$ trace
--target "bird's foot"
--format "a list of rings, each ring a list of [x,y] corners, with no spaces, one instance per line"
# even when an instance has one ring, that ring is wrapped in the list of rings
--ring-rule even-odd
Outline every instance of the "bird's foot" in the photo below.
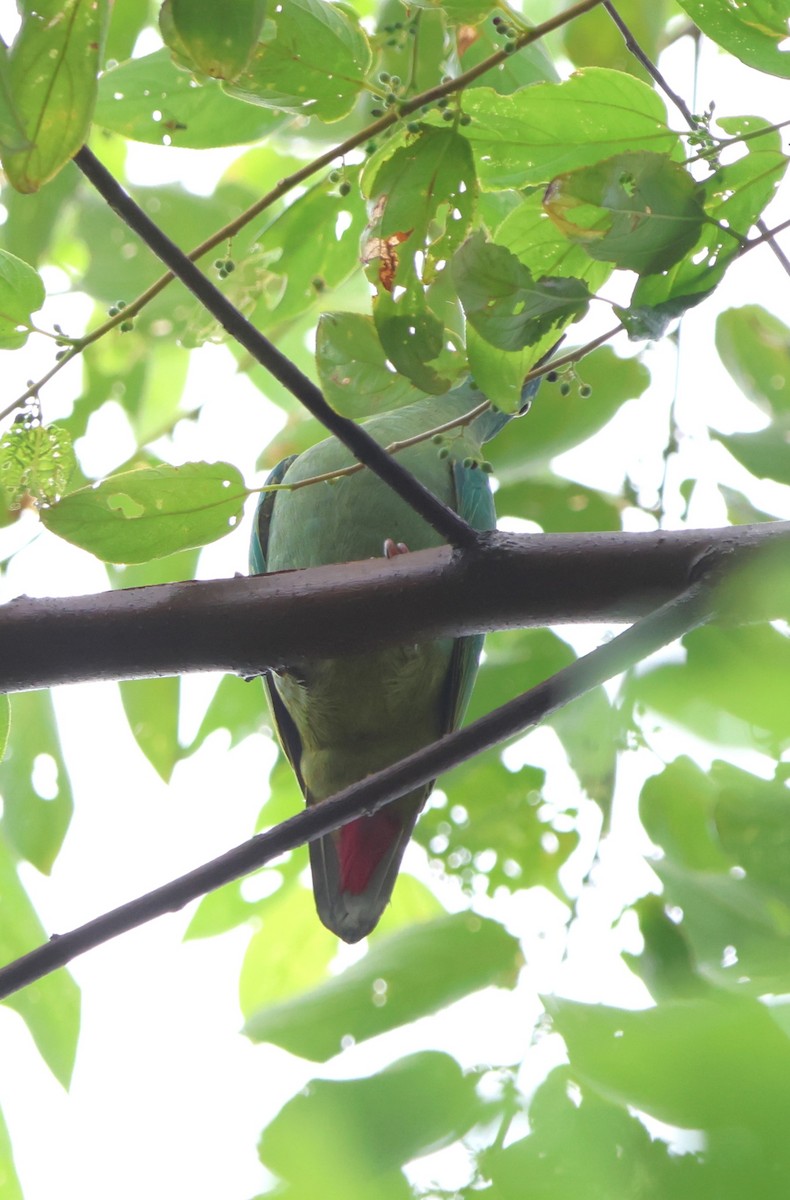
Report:
[[[409,552],[408,546],[402,542],[396,542],[391,538],[386,538],[383,546],[385,558],[391,559],[399,555],[404,554]]]

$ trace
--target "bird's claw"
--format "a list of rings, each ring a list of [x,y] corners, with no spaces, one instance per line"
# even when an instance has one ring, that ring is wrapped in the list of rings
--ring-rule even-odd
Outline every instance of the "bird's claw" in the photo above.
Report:
[[[386,538],[383,546],[385,558],[391,559],[399,555],[404,554],[409,552],[408,546],[402,542],[396,542],[391,538]]]

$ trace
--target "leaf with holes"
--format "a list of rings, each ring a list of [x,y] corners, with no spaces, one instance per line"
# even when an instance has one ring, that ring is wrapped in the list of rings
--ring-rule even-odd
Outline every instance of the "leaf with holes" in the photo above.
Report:
[[[562,327],[586,312],[591,297],[585,282],[574,278],[550,277],[536,278],[506,247],[487,242],[481,231],[466,241],[454,257],[452,263],[453,278],[467,319],[480,336],[498,349],[511,351],[532,345],[552,330]]]
[[[679,261],[696,242],[706,217],[701,203],[702,189],[685,169],[664,155],[643,152],[617,155],[602,162],[554,177],[544,196],[544,208],[555,224],[573,242],[582,246],[592,258],[614,263],[619,268],[649,274],[665,271]]]
[[[52,532],[110,562],[139,563],[211,542],[225,535],[239,520],[245,498],[249,494],[237,469],[226,463],[187,463],[180,467],[165,465],[137,469],[109,477],[99,484],[79,489],[40,513],[42,521]]]
[[[11,510],[19,509],[25,497],[31,495],[38,504],[54,504],[64,492],[76,464],[71,438],[67,430],[58,426],[21,425],[15,425],[0,438],[0,488],[4,494],[6,503]]]

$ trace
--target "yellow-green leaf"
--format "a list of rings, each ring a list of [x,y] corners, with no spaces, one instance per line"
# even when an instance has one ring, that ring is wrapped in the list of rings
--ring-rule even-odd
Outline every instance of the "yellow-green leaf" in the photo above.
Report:
[[[128,471],[109,477],[99,484],[79,489],[40,513],[42,521],[52,532],[110,562],[133,563],[143,562],[214,541],[230,531],[238,522],[247,490],[237,469],[226,463],[187,463],[180,467],[165,465]]]
[[[10,183],[20,192],[33,192],[55,175],[82,145],[88,135],[96,94],[96,78],[107,21],[108,0],[40,0],[25,11],[21,28],[10,50],[8,77],[11,101],[20,119],[30,148],[4,152],[2,162]]]

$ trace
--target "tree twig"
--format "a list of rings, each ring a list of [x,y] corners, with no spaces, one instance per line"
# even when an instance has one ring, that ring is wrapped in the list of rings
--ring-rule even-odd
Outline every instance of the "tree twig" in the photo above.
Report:
[[[175,911],[208,892],[261,867],[279,855],[326,834],[363,813],[369,814],[474,756],[539,723],[553,712],[712,617],[714,597],[708,574],[691,583],[684,592],[625,631],[514,700],[461,729],[289,819],[210,862],[67,933],[53,936],[51,940],[0,970],[0,998],[4,998],[62,966],[84,952],[168,912]]]

